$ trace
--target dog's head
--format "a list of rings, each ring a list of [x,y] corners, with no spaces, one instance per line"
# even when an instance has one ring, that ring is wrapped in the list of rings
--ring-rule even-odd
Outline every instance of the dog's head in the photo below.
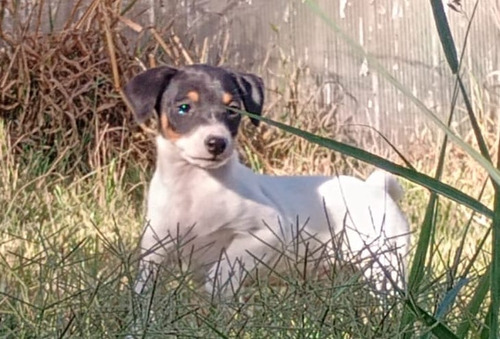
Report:
[[[134,77],[125,87],[124,91],[138,121],[143,123],[155,110],[158,116],[161,137],[168,139],[176,146],[184,159],[191,163],[204,168],[217,168],[227,162],[234,150],[234,139],[237,133],[241,118],[240,114],[228,108],[233,108],[261,115],[264,98],[262,80],[255,75],[234,72],[223,68],[204,65],[191,65],[179,69],[168,67],[159,67],[148,70]],[[252,119],[253,124],[258,125],[258,120]]]

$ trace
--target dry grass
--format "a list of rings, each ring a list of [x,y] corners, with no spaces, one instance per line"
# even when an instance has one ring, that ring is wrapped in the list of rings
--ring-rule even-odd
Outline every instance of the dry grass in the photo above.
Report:
[[[19,27],[12,32],[1,32],[1,37],[7,45],[0,57],[0,64],[3,70],[1,78],[1,104],[2,116],[6,121],[12,149],[21,159],[25,154],[38,153],[47,165],[39,170],[46,172],[57,168],[57,172],[85,174],[106,164],[120,155],[116,150],[129,149],[129,154],[117,164],[120,170],[129,156],[140,162],[152,157],[149,148],[127,109],[119,93],[119,85],[139,70],[125,41],[118,35],[108,45],[103,38],[103,18],[109,9],[96,5],[93,11],[76,23],[67,23],[68,29],[50,34],[44,34]],[[115,68],[124,77],[116,82],[112,72]],[[114,58],[110,57],[109,48],[112,44]]]

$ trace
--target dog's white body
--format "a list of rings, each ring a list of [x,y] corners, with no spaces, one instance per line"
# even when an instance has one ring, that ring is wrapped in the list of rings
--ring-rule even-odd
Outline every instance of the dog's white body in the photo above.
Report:
[[[225,166],[213,169],[201,168],[190,163],[181,156],[176,145],[163,137],[157,136],[157,167],[151,182],[148,199],[147,225],[141,246],[145,250],[155,248],[145,259],[158,263],[164,260],[173,243],[182,242],[184,256],[190,256],[194,268],[207,275],[206,289],[212,292],[214,281],[224,293],[239,287],[245,272],[251,270],[260,260],[271,261],[282,247],[299,239],[310,238],[311,253],[314,246],[330,243],[334,234],[345,232],[344,250],[372,260],[373,270],[366,270],[371,277],[375,271],[378,286],[387,274],[401,286],[403,263],[408,247],[408,224],[395,201],[403,194],[399,185],[389,173],[377,171],[366,181],[347,176],[330,177],[314,176],[294,176],[280,177],[255,174],[237,160],[237,155],[233,155]],[[142,290],[142,282],[136,289]],[[158,246],[161,241],[165,246]]]

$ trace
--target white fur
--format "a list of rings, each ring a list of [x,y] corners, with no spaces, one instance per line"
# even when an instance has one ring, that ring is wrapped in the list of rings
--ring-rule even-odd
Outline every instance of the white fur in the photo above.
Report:
[[[182,158],[186,160],[193,165],[208,169],[222,166],[233,154],[234,148],[233,140],[227,128],[223,124],[215,122],[207,126],[199,126],[192,132],[190,134],[179,139],[175,142],[177,149],[181,154]],[[216,135],[223,138],[227,141],[227,145],[223,153],[217,156],[217,161],[203,160],[206,159],[214,158],[200,142],[206,140],[211,135]]]
[[[343,257],[347,260],[356,256],[364,258],[363,264],[369,263],[371,269],[364,269],[366,279],[374,279],[377,286],[384,289],[388,277],[403,287],[404,270],[401,266],[407,253],[409,238],[409,227],[396,202],[402,196],[402,189],[392,175],[377,170],[365,181],[349,176],[328,177],[320,176],[292,176],[280,177],[256,174],[238,162],[236,151],[217,168],[198,166],[187,158],[184,146],[190,149],[203,148],[202,144],[194,145],[199,138],[191,136],[186,140],[182,137],[174,142],[157,136],[157,167],[150,185],[147,206],[147,221],[142,241],[141,275],[136,285],[136,291],[140,293],[149,276],[154,273],[149,263],[159,264],[179,248],[183,257],[189,257],[195,271],[205,279],[205,287],[211,294],[214,290],[226,295],[239,287],[246,273],[256,266],[259,261],[272,262],[278,255],[279,249],[298,242],[297,238],[304,239],[302,251],[308,241],[308,251],[312,253],[312,247],[326,244],[330,256],[337,256],[341,250],[352,254]],[[346,241],[342,250],[332,245],[332,235],[345,232]]]

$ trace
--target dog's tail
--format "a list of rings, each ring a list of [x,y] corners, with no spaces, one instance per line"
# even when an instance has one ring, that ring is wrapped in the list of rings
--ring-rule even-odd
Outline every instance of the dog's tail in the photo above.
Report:
[[[370,184],[370,185],[378,187],[386,191],[390,195],[392,199],[396,202],[400,201],[403,197],[404,191],[402,187],[394,175],[383,170],[377,169],[366,179],[366,183]]]

